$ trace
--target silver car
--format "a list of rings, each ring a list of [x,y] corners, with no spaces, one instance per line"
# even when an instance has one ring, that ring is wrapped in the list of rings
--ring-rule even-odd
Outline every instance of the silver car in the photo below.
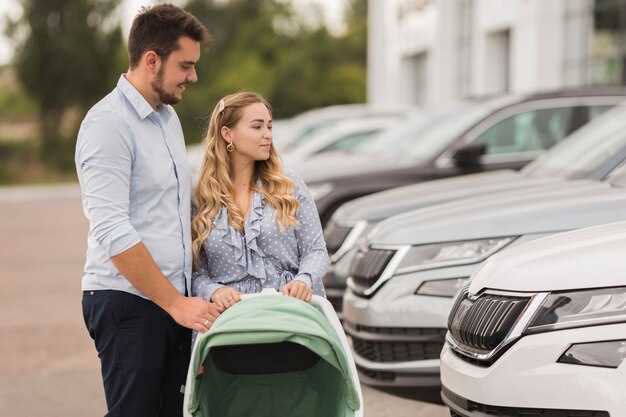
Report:
[[[619,167],[603,182],[587,180],[556,181],[536,188],[496,193],[417,210],[393,217],[378,224],[362,244],[352,263],[344,304],[344,325],[352,339],[356,363],[360,369],[363,382],[380,386],[418,386],[439,384],[439,354],[443,345],[447,318],[455,294],[491,255],[505,248],[555,233],[615,221],[626,220],[626,169]],[[586,171],[621,153],[626,146],[626,110],[616,108],[606,119],[587,128],[595,133],[595,147],[584,146],[586,139],[569,143],[570,152],[562,154],[561,169]],[[560,169],[554,164],[555,174]]]

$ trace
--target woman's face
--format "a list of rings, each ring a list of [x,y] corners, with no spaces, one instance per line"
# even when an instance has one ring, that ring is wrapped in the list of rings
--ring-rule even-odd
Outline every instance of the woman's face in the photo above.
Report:
[[[242,117],[232,129],[223,128],[222,135],[227,141],[232,142],[235,148],[233,152],[255,161],[265,160],[269,159],[272,142],[272,119],[269,111],[263,103],[253,103],[243,108]]]

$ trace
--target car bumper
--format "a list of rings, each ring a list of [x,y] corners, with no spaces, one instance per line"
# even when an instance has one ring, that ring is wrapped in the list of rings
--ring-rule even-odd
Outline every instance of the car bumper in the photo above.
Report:
[[[617,324],[543,333],[521,338],[490,366],[484,367],[470,363],[454,353],[448,345],[444,347],[441,357],[441,379],[443,387],[442,398],[457,415],[465,417],[522,415],[587,416],[626,416],[626,402],[623,397],[626,390],[626,365],[622,365],[616,369],[557,363],[558,358],[573,344],[615,339],[626,336],[626,324]],[[531,410],[536,413],[540,411],[545,414],[531,414]],[[514,409],[519,414],[512,414]]]
[[[344,296],[344,327],[351,340],[355,360],[362,382],[379,387],[418,387],[439,385],[439,355],[444,343],[447,317],[453,303],[453,298],[423,296],[413,294],[422,281],[413,276],[397,276],[388,282],[371,298],[363,298],[348,289]]]

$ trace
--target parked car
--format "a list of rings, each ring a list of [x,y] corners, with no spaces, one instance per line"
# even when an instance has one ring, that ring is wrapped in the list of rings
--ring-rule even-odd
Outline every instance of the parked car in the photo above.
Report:
[[[361,370],[363,382],[380,386],[415,386],[439,384],[439,354],[443,346],[447,317],[452,307],[453,297],[487,258],[505,248],[559,232],[615,221],[626,220],[626,191],[623,187],[626,169],[618,168],[604,181],[577,180],[559,181],[536,188],[497,193],[429,207],[394,216],[378,224],[362,243],[352,263],[343,305],[344,325],[352,338],[356,362]],[[626,119],[622,116],[612,127],[613,134],[605,137],[605,142],[620,143],[620,153],[626,150]],[[577,155],[581,163],[606,158],[606,148],[600,146],[596,151]]]
[[[464,288],[456,299],[448,324],[447,342],[441,355],[442,397],[453,417],[512,416],[576,416],[613,417],[626,416],[626,367],[623,363],[626,351],[626,221],[559,234],[512,248],[492,257],[473,277],[469,288]]]
[[[356,252],[357,241],[379,222],[389,217],[416,209],[470,197],[488,196],[501,191],[527,190],[568,179],[602,179],[618,165],[626,156],[626,137],[616,132],[626,127],[622,122],[626,117],[626,103],[613,109],[577,131],[520,171],[504,170],[426,182],[389,190],[356,199],[346,203],[337,210],[325,227],[325,236],[331,259],[331,266],[324,279],[327,296],[340,313],[350,264]]]
[[[332,106],[311,110],[289,119],[278,119],[273,121],[273,142],[281,155],[297,148],[301,145],[306,144],[317,135],[326,130],[330,129],[337,124],[347,121],[367,123],[372,119],[379,119],[399,120],[417,114],[418,110],[414,108],[398,107],[385,107],[362,104]],[[201,168],[204,149],[202,144],[189,145],[187,149],[193,183],[196,182]]]
[[[363,145],[374,138],[381,132],[389,128],[398,123],[402,123],[403,119],[397,115],[393,117],[372,117],[368,119],[364,119],[346,120],[335,124],[331,127],[323,130],[314,135],[306,142],[297,147],[281,153],[281,157],[286,165],[295,165],[301,163],[309,158],[322,153],[341,150],[344,151],[349,151]],[[426,116],[417,114],[416,118],[422,119]]]
[[[309,139],[322,130],[332,127],[333,125],[342,121],[355,119],[366,120],[372,117],[393,117],[398,116],[403,117],[408,113],[416,112],[417,108],[412,108],[393,106],[381,106],[366,104],[348,104],[346,105],[336,105],[310,110],[302,113],[289,119],[285,127],[281,129],[281,135],[275,135],[274,142],[277,148],[281,151],[289,151],[308,141]]]
[[[333,213],[341,204],[358,197],[387,189],[418,182],[476,172],[503,169],[519,169],[587,122],[596,115],[624,99],[626,90],[604,89],[581,89],[521,96],[512,96],[473,103],[452,110],[447,116],[431,124],[429,128],[419,125],[413,130],[403,126],[390,130],[360,149],[361,153],[330,153],[312,159],[299,168],[315,199],[322,222],[326,223]]]

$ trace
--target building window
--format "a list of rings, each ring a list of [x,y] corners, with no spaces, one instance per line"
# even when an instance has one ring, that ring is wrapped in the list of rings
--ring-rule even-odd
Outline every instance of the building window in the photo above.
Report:
[[[566,3],[568,8],[565,17],[565,35],[564,77],[565,85],[573,86],[580,85],[626,85],[626,0],[578,0]]]

